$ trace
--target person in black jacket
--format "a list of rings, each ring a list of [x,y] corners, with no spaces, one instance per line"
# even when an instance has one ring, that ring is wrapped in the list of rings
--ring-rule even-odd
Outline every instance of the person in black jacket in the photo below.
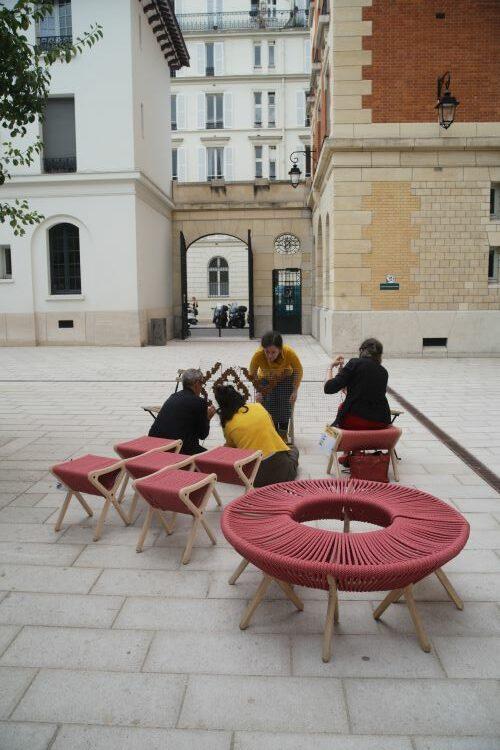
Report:
[[[149,432],[149,436],[183,440],[181,452],[188,455],[193,455],[207,450],[198,442],[208,436],[210,428],[210,421],[215,413],[215,406],[207,406],[207,401],[200,397],[203,385],[201,370],[189,369],[182,374],[182,390],[173,394],[166,400],[158,414]]]
[[[381,363],[383,348],[381,342],[373,338],[368,338],[360,345],[359,357],[351,359],[343,366],[344,358],[339,355],[329,367],[324,385],[324,394],[333,394],[346,389],[346,398],[340,406],[335,420],[333,424],[344,429],[361,430],[383,429],[389,425],[391,421],[390,411],[386,396],[388,373]],[[340,369],[334,378],[333,371],[336,367]]]

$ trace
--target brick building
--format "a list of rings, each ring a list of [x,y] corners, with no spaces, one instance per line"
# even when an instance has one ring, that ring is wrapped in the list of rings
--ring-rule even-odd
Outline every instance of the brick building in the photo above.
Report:
[[[416,355],[436,349],[454,355],[500,353],[500,97],[498,83],[500,76],[500,2],[493,0],[315,0],[311,5],[312,77],[309,99],[314,155],[314,171],[310,203],[313,213],[314,250],[313,333],[329,351],[353,351],[353,343],[371,334],[382,338],[387,352]],[[450,72],[450,91],[459,101],[454,122],[447,130],[439,126],[436,107],[438,77]]]

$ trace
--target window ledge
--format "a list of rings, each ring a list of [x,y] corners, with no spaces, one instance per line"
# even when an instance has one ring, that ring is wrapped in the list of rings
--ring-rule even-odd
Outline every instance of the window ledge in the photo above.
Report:
[[[0,279],[0,284],[12,284],[16,281],[13,279]]]
[[[500,287],[500,281],[492,280],[493,281],[488,281],[488,289],[499,289]]]
[[[68,300],[75,301],[81,301],[85,300],[85,296],[80,294],[81,295],[67,294],[61,294],[59,295],[51,295],[47,297],[45,301],[51,302],[54,301],[64,301]]]

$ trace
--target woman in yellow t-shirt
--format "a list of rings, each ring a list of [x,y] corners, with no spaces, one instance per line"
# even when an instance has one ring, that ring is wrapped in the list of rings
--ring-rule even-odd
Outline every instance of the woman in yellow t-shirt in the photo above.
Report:
[[[299,453],[295,446],[287,446],[275,430],[273,422],[268,412],[258,403],[246,403],[246,398],[231,385],[222,385],[214,387],[214,395],[219,407],[218,411],[227,446],[237,448],[263,451],[263,458],[254,483],[254,487],[260,487],[280,482],[290,481],[296,478],[297,472]]]
[[[261,346],[253,355],[249,369],[250,375],[258,376],[264,386],[268,384],[271,378],[278,378],[277,382],[270,392],[265,395],[257,393],[256,400],[263,404],[271,416],[278,432],[282,435],[286,435],[288,430],[288,424],[291,414],[292,407],[296,400],[303,373],[302,365],[295,351],[289,346],[283,343],[283,339],[280,333],[271,331],[264,334],[261,340]]]

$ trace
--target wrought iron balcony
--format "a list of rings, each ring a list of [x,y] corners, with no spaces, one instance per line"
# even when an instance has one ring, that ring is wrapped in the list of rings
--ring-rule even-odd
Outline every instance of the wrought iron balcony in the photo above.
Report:
[[[49,51],[56,47],[62,47],[71,46],[73,41],[72,36],[70,35],[63,36],[59,35],[54,35],[52,36],[41,36],[37,37],[36,43],[38,47],[45,51]]]
[[[69,156],[65,157],[43,157],[43,167],[44,173],[69,173],[76,172],[76,156]]]
[[[298,28],[307,28],[308,22],[308,10],[294,9],[293,11],[283,10],[258,11],[252,10],[245,12],[230,12],[195,14],[178,14],[177,19],[181,29],[184,33],[203,32],[215,30],[244,30]]]

